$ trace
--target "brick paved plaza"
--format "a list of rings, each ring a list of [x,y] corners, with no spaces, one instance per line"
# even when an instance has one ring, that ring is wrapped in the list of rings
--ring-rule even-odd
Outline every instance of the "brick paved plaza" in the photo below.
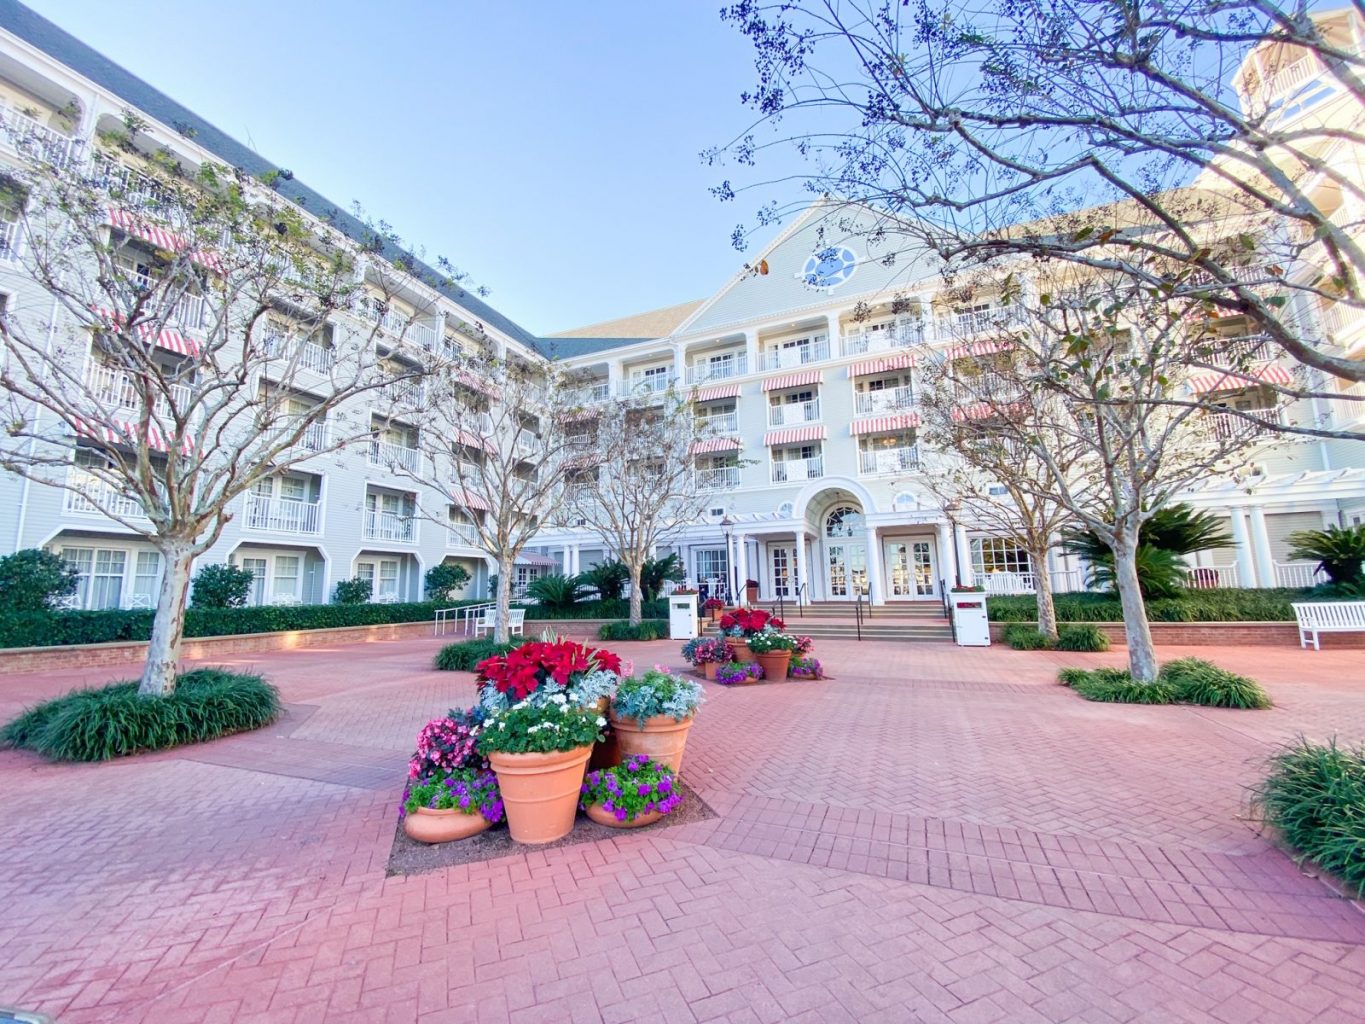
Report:
[[[1121,662],[1122,652],[1095,656],[823,641],[818,653],[837,680],[726,690],[712,684],[689,743],[685,776],[719,816],[696,823],[407,877],[385,877],[403,768],[416,730],[429,717],[473,697],[472,676],[429,671],[434,639],[241,657],[280,685],[289,715],[269,731],[97,767],[46,764],[27,754],[1,752],[0,1002],[80,1022],[665,1021],[1079,1022],[1348,1022],[1365,1020],[1365,914],[1320,881],[1304,875],[1246,819],[1246,790],[1273,744],[1298,734],[1365,738],[1365,680],[1359,651],[1165,649],[1163,658],[1194,652],[1262,679],[1278,703],[1270,713],[1090,705],[1051,681],[1059,664]],[[0,678],[0,717],[74,684],[119,677],[112,669]],[[617,646],[638,664],[680,663],[675,642]]]

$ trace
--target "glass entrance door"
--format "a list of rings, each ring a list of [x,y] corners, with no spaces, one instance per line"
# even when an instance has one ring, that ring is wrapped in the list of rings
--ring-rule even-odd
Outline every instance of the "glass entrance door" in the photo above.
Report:
[[[935,555],[933,539],[907,541],[888,541],[885,546],[890,579],[890,596],[894,598],[920,598],[937,596],[937,578],[935,570]]]
[[[795,551],[794,547],[772,546],[770,549],[772,592],[774,596],[790,600],[795,597]]]
[[[864,544],[832,543],[827,545],[828,586],[830,599],[850,600],[867,591],[867,569],[866,548]]]

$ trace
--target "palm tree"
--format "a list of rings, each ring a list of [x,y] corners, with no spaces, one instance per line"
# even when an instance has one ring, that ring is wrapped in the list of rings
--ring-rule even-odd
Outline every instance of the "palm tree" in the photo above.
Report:
[[[1309,559],[1317,561],[1320,569],[1327,574],[1333,586],[1348,588],[1357,591],[1365,584],[1365,523],[1346,527],[1331,525],[1324,530],[1312,530],[1300,531],[1290,535],[1288,541],[1293,546],[1288,556],[1292,559]]]
[[[1232,547],[1233,540],[1216,516],[1209,512],[1199,512],[1186,503],[1178,503],[1156,511],[1140,528],[1137,556],[1137,570],[1143,596],[1149,598],[1172,597],[1184,586],[1186,571],[1183,556],[1200,551]],[[1091,567],[1090,585],[1112,589],[1114,580],[1112,551],[1096,534],[1090,531],[1078,531],[1067,535],[1063,542],[1064,549],[1085,558]]]

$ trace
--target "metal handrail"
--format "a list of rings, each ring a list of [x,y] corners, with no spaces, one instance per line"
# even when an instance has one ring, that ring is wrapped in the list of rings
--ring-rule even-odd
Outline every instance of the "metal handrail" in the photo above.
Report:
[[[858,641],[862,641],[861,630],[863,615],[863,599],[864,595],[861,589],[855,588],[855,620],[857,639]]]
[[[804,618],[804,606],[809,603],[808,586],[807,582],[799,582],[795,589],[795,597],[798,614],[798,617]],[[803,594],[806,595],[805,601],[802,600]]]
[[[941,598],[945,616],[949,621],[952,638],[955,644],[957,639],[955,618],[952,613],[949,593],[945,579],[940,577],[939,583]]]

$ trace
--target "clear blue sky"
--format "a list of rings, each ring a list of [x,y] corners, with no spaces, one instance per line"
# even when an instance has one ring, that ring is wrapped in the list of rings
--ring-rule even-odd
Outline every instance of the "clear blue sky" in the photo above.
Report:
[[[548,333],[709,295],[744,261],[728,241],[735,223],[749,218],[757,196],[722,205],[706,189],[729,173],[700,164],[699,151],[732,138],[749,120],[737,97],[753,78],[749,43],[719,19],[716,0],[529,0],[480,4],[419,0],[360,2],[145,0],[133,5],[101,0],[26,0],[34,9],[342,205],[355,200],[432,255],[443,254],[491,290],[490,303],[534,332]]]

